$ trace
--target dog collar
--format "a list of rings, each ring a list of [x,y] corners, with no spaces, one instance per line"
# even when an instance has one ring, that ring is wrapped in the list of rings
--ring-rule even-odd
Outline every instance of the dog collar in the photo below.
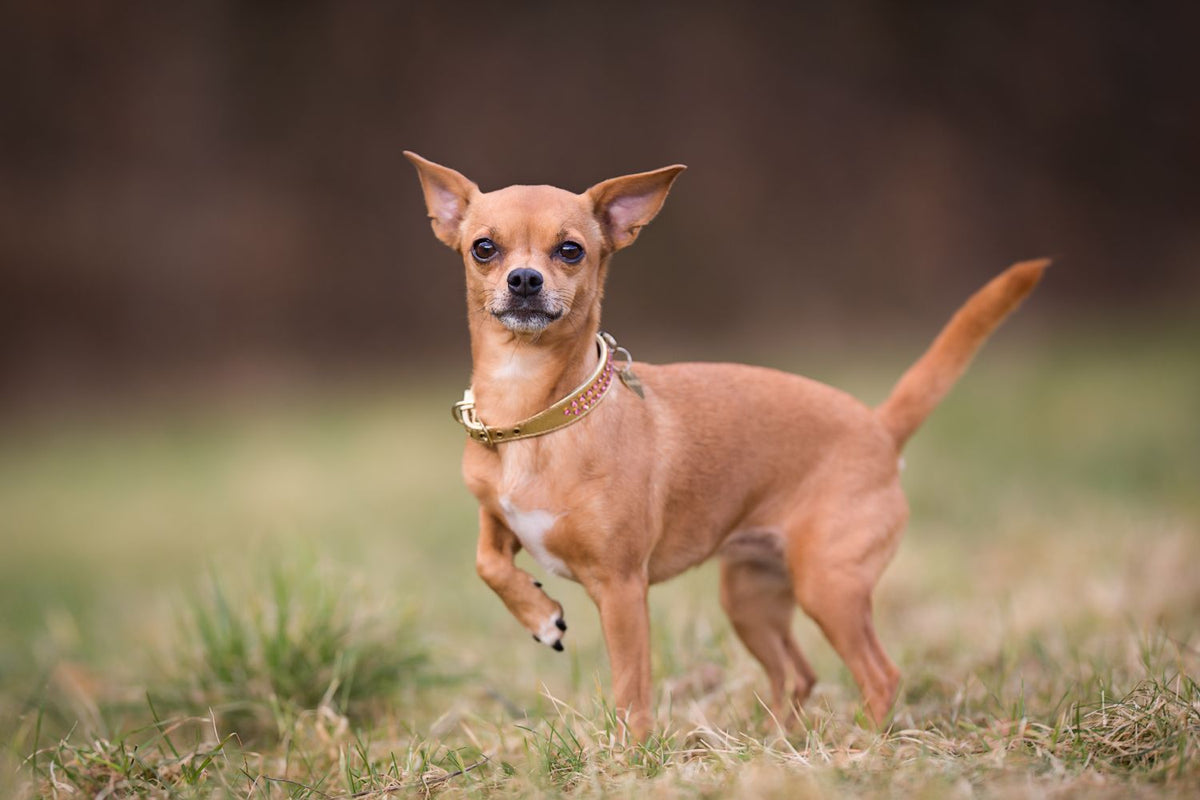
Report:
[[[632,360],[628,350],[618,346],[611,334],[601,332],[596,335],[600,363],[585,382],[565,397],[546,409],[513,425],[502,427],[487,426],[476,415],[472,388],[465,389],[462,400],[452,406],[452,417],[464,427],[469,437],[492,447],[504,442],[544,435],[578,421],[596,407],[610,390],[614,373],[614,354],[621,353],[626,359],[626,364],[618,373],[619,377],[641,396],[640,383],[635,386],[631,381],[637,380],[629,366]]]

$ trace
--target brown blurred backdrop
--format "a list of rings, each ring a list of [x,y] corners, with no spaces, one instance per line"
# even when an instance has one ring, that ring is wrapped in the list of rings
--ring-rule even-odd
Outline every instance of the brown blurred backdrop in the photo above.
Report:
[[[1193,52],[1200,5],[1107,3],[905,4],[880,0],[828,4],[595,3],[27,3],[7,6],[0,27],[0,390],[6,404],[259,370],[398,369],[442,361],[466,373],[460,266],[431,236],[405,147],[461,170],[485,188],[544,181],[579,191],[608,176],[682,162],[690,166],[659,219],[614,268],[605,322],[628,342],[840,336],[920,323],[923,336],[975,285],[1012,260],[1047,254],[1060,258],[1039,307],[1055,319],[1088,314],[1119,321],[1145,312],[1187,314],[1200,293],[1200,117]]]

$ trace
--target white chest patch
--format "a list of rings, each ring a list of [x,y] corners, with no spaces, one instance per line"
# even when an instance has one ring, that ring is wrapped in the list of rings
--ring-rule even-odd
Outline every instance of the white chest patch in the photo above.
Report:
[[[522,545],[542,567],[561,577],[572,577],[572,573],[563,561],[549,552],[545,545],[545,536],[562,515],[543,510],[535,510],[523,511],[517,508],[508,495],[500,497],[500,503],[507,525],[520,540]]]

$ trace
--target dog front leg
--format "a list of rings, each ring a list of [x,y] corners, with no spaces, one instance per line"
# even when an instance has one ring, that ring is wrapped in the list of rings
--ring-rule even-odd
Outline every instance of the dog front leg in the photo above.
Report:
[[[643,741],[649,732],[651,724],[651,672],[648,597],[648,582],[644,576],[631,576],[609,581],[602,581],[587,587],[598,606],[612,672],[612,680],[617,712],[635,740]]]
[[[567,627],[563,617],[562,605],[548,597],[531,575],[515,566],[515,557],[521,546],[517,536],[500,521],[481,507],[480,512],[480,535],[478,540],[476,566],[479,575],[501,599],[515,618],[531,632],[536,640],[559,651],[563,651],[562,638]]]

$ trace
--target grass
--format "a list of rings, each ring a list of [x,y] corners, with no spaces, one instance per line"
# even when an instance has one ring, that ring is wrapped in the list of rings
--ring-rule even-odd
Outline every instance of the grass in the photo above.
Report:
[[[173,706],[183,708],[209,708],[218,727],[237,730],[242,737],[259,730],[286,731],[295,715],[307,709],[325,708],[367,719],[389,702],[398,700],[400,691],[436,681],[428,670],[428,655],[409,619],[403,624],[374,610],[366,591],[348,592],[343,578],[309,559],[295,565],[277,556],[266,574],[232,595],[215,571],[210,574],[206,593],[189,596],[178,626],[180,634],[163,692]]]
[[[994,342],[908,449],[905,480],[914,511],[909,534],[877,593],[878,627],[905,679],[890,727],[879,733],[860,727],[858,690],[811,622],[797,621],[797,633],[821,679],[797,730],[782,731],[758,699],[766,683],[720,614],[711,566],[689,573],[651,593],[658,734],[640,746],[621,742],[609,700],[606,661],[594,609],[578,587],[551,577],[546,587],[564,603],[571,628],[563,655],[533,645],[473,573],[474,509],[458,477],[459,436],[444,413],[458,386],[388,386],[85,418],[0,430],[0,796],[300,797],[457,796],[683,797],[1194,796],[1200,789],[1200,424],[1200,375],[1194,360],[1195,329],[1160,327],[1131,335],[1066,332],[1033,344]],[[780,362],[877,400],[910,356],[809,365]]]

